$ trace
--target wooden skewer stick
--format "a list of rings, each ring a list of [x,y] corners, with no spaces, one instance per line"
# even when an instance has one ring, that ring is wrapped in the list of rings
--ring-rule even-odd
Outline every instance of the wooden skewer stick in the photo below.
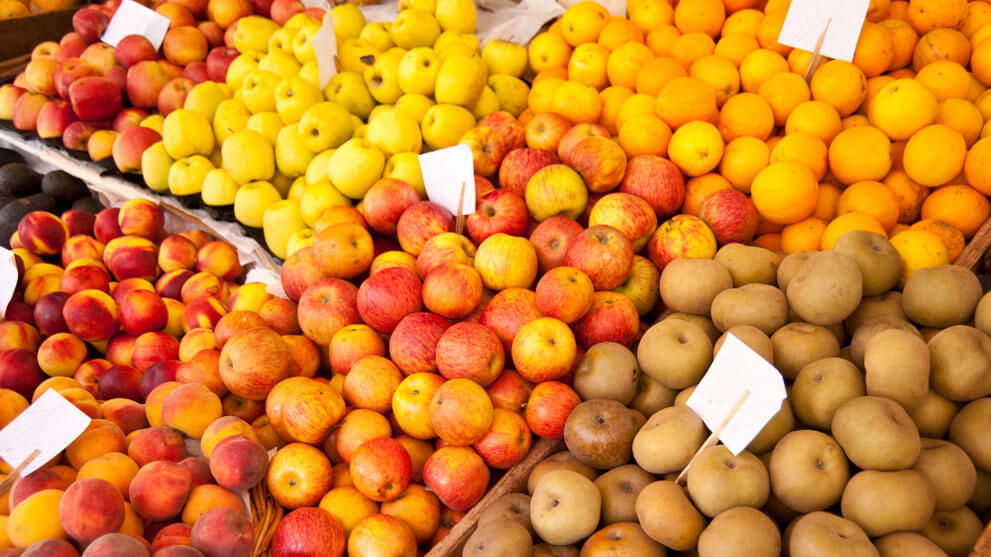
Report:
[[[825,38],[831,24],[832,18],[830,18],[827,23],[822,33],[817,41],[815,49],[811,58],[805,75],[805,79],[808,84],[811,81],[812,77],[820,64],[822,56],[821,51]]]
[[[718,427],[712,432],[679,475],[677,478],[676,483],[683,486],[687,480],[687,474],[693,464],[700,454],[706,449],[718,443],[719,437],[738,412],[751,393],[749,390],[745,390],[740,398],[734,404]]]
[[[455,232],[460,235],[463,234],[465,222],[465,218],[463,212],[463,206],[466,184],[462,181],[460,192],[455,227]]]
[[[0,483],[0,496],[6,493],[12,486],[15,481],[20,477],[20,473],[37,457],[41,454],[39,449],[35,449]]]

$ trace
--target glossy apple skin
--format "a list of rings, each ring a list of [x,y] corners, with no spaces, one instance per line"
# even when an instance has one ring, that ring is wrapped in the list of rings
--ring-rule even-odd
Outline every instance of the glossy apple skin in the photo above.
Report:
[[[111,81],[101,77],[87,76],[74,81],[69,88],[69,95],[73,109],[80,120],[89,121],[97,121],[111,118],[122,109],[122,102],[121,89]]]

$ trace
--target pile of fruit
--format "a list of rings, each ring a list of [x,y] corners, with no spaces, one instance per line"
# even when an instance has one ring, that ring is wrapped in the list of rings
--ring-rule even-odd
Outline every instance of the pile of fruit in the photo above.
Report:
[[[0,0],[0,20],[13,19],[27,16],[33,13],[38,13],[69,9],[76,5],[75,0]]]

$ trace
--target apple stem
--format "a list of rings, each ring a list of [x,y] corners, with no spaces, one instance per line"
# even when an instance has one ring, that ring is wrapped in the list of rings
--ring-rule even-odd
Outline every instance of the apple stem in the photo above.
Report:
[[[709,436],[698,450],[692,457],[689,462],[679,475],[676,481],[677,485],[685,485],[687,478],[687,474],[693,464],[699,455],[706,449],[716,444],[721,434],[732,420],[750,395],[750,390],[746,389],[742,394],[740,398],[736,401],[720,424]]]

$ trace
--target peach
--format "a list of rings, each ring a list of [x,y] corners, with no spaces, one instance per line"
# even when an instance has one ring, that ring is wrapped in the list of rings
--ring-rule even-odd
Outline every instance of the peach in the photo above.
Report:
[[[125,454],[117,452],[113,452],[102,455],[87,462],[78,470],[77,479],[92,478],[98,478],[109,482],[120,494],[125,500],[129,497],[128,493],[129,485],[139,470],[138,464],[131,458]]]
[[[145,402],[145,413],[151,427],[159,427],[163,425],[161,408],[166,396],[173,390],[183,383],[176,380],[164,382],[158,385],[151,390],[146,397]]]
[[[235,292],[233,286],[229,302],[229,307],[230,311],[245,310],[259,312],[264,303],[273,298],[273,295],[267,292],[267,287],[264,283],[256,282],[250,282],[237,287]]]
[[[40,338],[39,331],[34,327],[27,323],[16,321],[0,321],[0,352],[4,352],[8,350],[19,348],[31,351],[35,351],[39,348]]]
[[[155,290],[162,298],[170,298],[176,300],[181,300],[181,290],[189,278],[193,276],[193,272],[186,269],[180,269],[169,271],[162,274],[155,283]]]
[[[83,433],[66,448],[65,455],[70,465],[78,470],[84,463],[92,459],[111,452],[124,452],[127,447],[127,440],[121,429],[115,424],[106,420],[94,419]]]
[[[133,400],[140,398],[141,371],[134,367],[127,365],[116,365],[105,373],[100,379],[97,388],[96,396],[101,400],[107,400],[113,398],[127,398]]]
[[[38,542],[48,539],[66,539],[67,535],[59,519],[58,507],[65,491],[58,489],[45,489],[33,494],[12,509],[7,521],[7,536],[10,542],[16,547],[26,548]]]
[[[143,237],[155,241],[161,236],[164,224],[164,215],[157,205],[145,199],[138,198],[129,200],[122,205],[118,214],[118,225],[123,234]]]
[[[192,528],[191,535],[192,546],[210,555],[246,556],[251,554],[254,540],[254,531],[250,520],[242,511],[221,507],[206,511],[198,518]]]
[[[212,296],[198,298],[188,302],[184,302],[183,313],[182,312],[183,325],[186,330],[191,330],[195,328],[207,328],[212,329],[220,319],[227,313],[223,303],[218,299]]]
[[[121,236],[108,242],[104,251],[104,261],[118,281],[130,278],[142,278],[148,281],[152,281],[156,279],[159,273],[157,262],[157,248],[153,242],[140,236]]]
[[[161,461],[177,462],[187,457],[184,439],[180,433],[167,427],[152,427],[134,432],[127,450],[127,455],[140,466],[144,466],[152,462]]]
[[[259,483],[265,476],[268,463],[268,453],[260,443],[242,435],[237,435],[223,440],[215,446],[209,461],[210,470],[218,485],[236,491],[240,491],[250,489]]]
[[[297,317],[297,305],[293,302],[287,299],[278,297],[272,297],[263,303],[258,312],[267,326],[283,335],[292,335],[301,333]]]
[[[35,493],[48,489],[53,489],[64,490],[68,488],[71,482],[66,481],[56,473],[47,468],[41,468],[15,481],[9,492],[8,503],[10,509],[16,508],[20,503]]]
[[[167,360],[150,365],[143,373],[140,386],[140,392],[142,399],[146,399],[150,392],[160,384],[171,381],[176,381],[177,373],[183,362],[176,360]]]
[[[200,551],[188,545],[171,545],[155,552],[155,557],[202,557],[204,554]]]
[[[94,235],[97,240],[104,244],[115,238],[123,235],[119,227],[118,222],[119,208],[107,208],[97,213],[94,223],[93,228]]]
[[[205,328],[195,328],[187,332],[180,341],[179,356],[179,360],[186,362],[190,361],[199,352],[203,350],[211,350],[217,348],[216,342],[213,330]]]
[[[84,260],[77,260],[70,265],[65,271],[61,277],[59,289],[64,292],[70,295],[84,290],[91,289],[106,292],[109,290],[110,277],[108,273],[99,265],[94,260],[91,265]]]
[[[91,341],[109,340],[120,329],[118,305],[107,293],[96,290],[85,290],[72,295],[67,299],[63,308],[63,316],[70,331],[82,340]]]
[[[24,301],[29,305],[35,305],[40,298],[46,295],[59,291],[61,275],[48,274],[35,277],[29,281],[25,281],[26,285],[24,289]]]
[[[185,325],[184,321],[185,317],[184,311],[185,307],[183,303],[176,299],[162,297],[165,302],[169,317],[163,332],[177,338],[182,336],[185,329]]]
[[[61,253],[61,260],[63,267],[78,259],[87,259],[102,260],[102,256],[105,246],[93,237],[85,235],[72,235],[63,246]]]
[[[190,472],[192,477],[192,484],[193,488],[201,485],[212,484],[214,481],[209,467],[209,463],[206,458],[199,456],[189,456],[178,462],[179,465]]]
[[[35,302],[33,313],[34,321],[40,332],[46,335],[52,335],[59,332],[68,332],[68,328],[63,315],[63,309],[65,302],[70,296],[61,292],[54,292],[40,297]],[[3,342],[1,334],[0,336],[0,342]]]
[[[123,332],[119,332],[111,338],[106,347],[104,354],[109,361],[116,365],[131,365],[134,345],[136,337]]]
[[[199,383],[206,387],[219,397],[226,396],[228,391],[219,373],[220,351],[211,349],[199,351],[189,362],[183,363],[178,369],[176,378],[181,383]]]
[[[192,478],[190,472],[172,461],[155,461],[142,466],[131,482],[129,489],[130,502],[140,517],[147,521],[162,521],[170,519],[180,514],[190,492]]]
[[[19,555],[22,557],[78,557],[79,553],[73,544],[63,539],[48,539],[36,543],[25,549]]]
[[[215,420],[221,417],[223,410],[220,398],[206,387],[197,383],[187,383],[178,387],[168,394],[163,402],[162,409],[162,415],[164,424],[181,432],[190,438],[199,439],[208,426]]]
[[[124,500],[113,484],[106,480],[98,478],[83,478],[76,481],[66,490],[60,502],[59,509],[60,520],[68,535],[80,543],[89,543],[104,534],[116,532],[124,523]]]
[[[157,554],[161,549],[172,546],[190,545],[190,540],[191,526],[181,523],[172,523],[162,528],[154,537],[152,541],[152,548]]]
[[[34,353],[24,349],[12,349],[0,354],[0,388],[14,390],[26,398],[32,393],[45,377],[38,364]]]
[[[57,216],[51,213],[43,211],[34,211],[26,215],[19,221],[17,229],[20,242],[31,252],[41,256],[59,254],[69,237],[68,229],[63,221]]]
[[[125,295],[120,305],[120,321],[123,328],[128,334],[137,336],[147,332],[159,331],[167,325],[168,313],[165,304],[161,297],[156,293],[141,289],[132,291]]]
[[[237,333],[253,328],[260,327],[266,327],[265,322],[258,313],[253,311],[241,310],[236,310],[230,312],[222,317],[217,323],[214,328],[214,338],[217,349],[222,349],[226,342]]]
[[[243,509],[243,503],[237,494],[223,487],[213,484],[205,484],[194,487],[191,491],[182,514],[182,522],[193,527],[200,516],[213,509],[222,508],[239,511]]]
[[[51,376],[72,376],[87,357],[88,349],[82,341],[70,333],[59,333],[47,338],[38,349],[37,358],[42,371]]]
[[[142,372],[151,365],[158,362],[178,359],[179,347],[179,342],[175,337],[163,332],[146,332],[137,337],[135,341],[132,356],[132,365]]]
[[[69,209],[61,214],[60,217],[66,225],[70,234],[70,239],[74,236],[78,236],[92,238],[93,230],[93,226],[95,222],[95,214],[84,210],[74,209]],[[102,252],[102,243],[100,251]],[[94,259],[100,259],[98,256]]]
[[[13,419],[27,408],[29,403],[25,397],[14,391],[9,389],[0,389],[0,429],[6,426]]]
[[[151,282],[145,279],[136,277],[122,280],[117,283],[112,289],[110,293],[119,306],[130,292],[137,290],[142,290],[151,292],[155,292],[155,287]]]
[[[92,359],[82,363],[75,372],[74,377],[82,387],[93,395],[97,393],[99,379],[110,369],[115,365],[106,359],[98,359]]]
[[[131,535],[120,533],[110,533],[102,536],[91,543],[87,548],[84,554],[88,557],[141,557],[150,555],[147,542],[140,538]]]
[[[198,249],[196,256],[196,269],[201,272],[209,272],[226,281],[234,281],[241,273],[242,269],[237,253],[231,245],[222,241],[210,241]]]
[[[147,419],[143,404],[127,398],[112,398],[103,402],[100,407],[102,418],[117,424],[126,435],[134,431],[148,427]]]
[[[183,269],[190,270],[194,268],[196,261],[197,248],[190,240],[182,236],[177,235],[173,235],[165,238],[160,244],[158,258],[159,265],[163,272],[166,272]]]
[[[198,299],[206,297],[213,297],[225,303],[228,298],[228,293],[223,284],[217,276],[211,273],[205,272],[198,272],[186,280],[181,290],[181,300],[186,304]]]
[[[225,439],[233,436],[242,435],[257,442],[257,438],[251,425],[242,419],[232,416],[223,416],[210,424],[204,432],[200,440],[201,451],[204,456],[209,459],[215,446]]]

